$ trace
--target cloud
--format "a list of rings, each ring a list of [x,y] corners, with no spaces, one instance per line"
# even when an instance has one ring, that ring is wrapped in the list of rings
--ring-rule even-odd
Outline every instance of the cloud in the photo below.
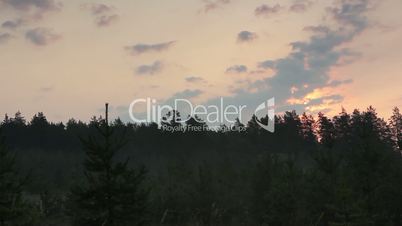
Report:
[[[204,4],[203,12],[207,13],[212,10],[214,10],[230,3],[232,1],[230,0],[203,0]]]
[[[34,20],[41,19],[45,13],[52,11],[60,11],[63,5],[59,2],[57,2],[54,0],[0,0],[0,4],[18,11],[20,11],[25,18],[29,18]]]
[[[112,25],[115,22],[119,19],[119,15],[115,13],[114,14],[115,8],[116,7],[109,5],[95,3],[91,3],[93,4],[85,4],[84,3],[83,8],[89,10],[95,18],[95,22],[98,27],[104,27]]]
[[[109,6],[104,4],[100,4],[92,3],[94,4],[85,5],[83,6],[91,10],[92,14],[96,15],[100,15],[111,12],[115,9],[114,8],[113,6]]]
[[[312,2],[297,2],[295,3],[289,7],[289,11],[297,13],[301,13],[305,12],[308,8],[308,7],[312,5]]]
[[[10,34],[8,33],[0,33],[0,44],[6,43],[7,42],[14,37]]]
[[[313,99],[309,100],[308,104],[309,103],[311,105],[318,105],[328,103],[330,104],[339,103],[342,101],[343,101],[344,97],[340,95],[334,94],[336,95],[329,95]]]
[[[278,111],[295,109],[299,111],[305,111],[311,104],[292,105],[286,102],[289,98],[301,99],[305,98],[314,92],[318,99],[322,93],[316,93],[316,91],[334,87],[352,82],[351,80],[335,81],[330,81],[330,70],[339,65],[343,58],[350,56],[351,50],[341,48],[344,44],[349,42],[359,35],[364,30],[369,26],[365,14],[369,8],[369,1],[365,0],[360,0],[340,1],[336,0],[334,6],[328,9],[331,13],[332,19],[335,23],[333,28],[321,29],[319,33],[314,32],[307,41],[300,41],[291,43],[292,50],[288,55],[283,58],[265,61],[258,63],[257,66],[264,69],[273,69],[275,73],[272,76],[252,82],[245,87],[235,90],[232,96],[228,96],[224,101],[228,104],[246,104],[249,106],[257,106],[271,97],[275,97],[276,106]],[[327,104],[342,100],[342,98],[332,96],[331,101],[325,102]],[[208,103],[215,104],[220,100],[212,98]],[[329,106],[319,106],[324,109]],[[338,95],[336,92],[330,95]]]
[[[7,6],[11,7],[18,10],[25,11],[37,10],[42,11],[46,11],[59,10],[62,6],[61,4],[53,0],[0,0],[0,2]]]
[[[302,104],[298,104],[292,105],[296,107],[295,108],[299,109],[299,111],[303,111],[307,110],[308,111],[312,114],[316,114],[320,112],[323,113],[327,113],[331,111],[331,106],[332,108],[334,104],[337,104],[341,103],[344,99],[344,97],[340,95],[327,95],[320,97],[307,100],[305,100],[306,102]]]
[[[302,29],[305,31],[307,31],[315,33],[325,33],[323,34],[330,32],[330,28],[326,26],[320,25],[318,26],[307,26]]]
[[[194,76],[190,76],[185,78],[186,82],[193,83],[198,83],[205,82],[205,80],[201,77]]]
[[[61,35],[54,33],[54,31],[53,30],[48,28],[39,27],[27,31],[25,35],[26,38],[34,44],[40,46],[48,45],[49,44],[60,39],[61,37]]]
[[[257,38],[257,34],[253,32],[247,31],[241,31],[237,36],[237,41],[240,42],[248,42],[256,39]]]
[[[278,13],[281,9],[281,6],[278,4],[277,4],[273,6],[272,7],[265,4],[263,4],[255,9],[255,15],[258,16],[267,16],[269,15]]]
[[[304,3],[296,3],[292,5],[289,8],[290,11],[298,13],[303,12],[305,12],[307,9],[307,5]]]
[[[267,61],[259,62],[258,64],[258,68],[267,69],[273,69],[275,66],[275,61],[271,60],[265,60]]]
[[[137,74],[142,75],[152,75],[157,73],[161,71],[163,67],[163,66],[162,62],[158,61],[155,61],[155,62],[149,65],[142,65],[138,67],[137,66],[136,72]]]
[[[332,87],[337,87],[341,85],[348,84],[352,83],[354,81],[351,79],[347,79],[345,80],[334,80],[328,83],[327,86]]]
[[[244,73],[248,71],[248,70],[247,66],[243,65],[233,65],[226,69],[226,73]]]
[[[357,32],[360,32],[368,26],[368,22],[366,17],[362,16],[369,8],[370,0],[351,0],[347,1],[345,0],[341,0],[343,6],[339,7],[328,7],[328,11],[333,14],[334,19],[340,24],[348,27],[348,28]]]
[[[21,19],[17,19],[15,20],[8,20],[2,23],[1,27],[3,28],[10,29],[15,29],[19,27],[23,24],[23,20]]]
[[[101,16],[96,19],[96,23],[98,27],[105,27],[110,25],[117,21],[119,18],[120,17],[116,14],[112,15],[105,15]]]
[[[154,44],[146,44],[140,43],[133,46],[128,46],[124,48],[132,55],[139,55],[144,53],[153,52],[159,52],[167,50],[173,45],[177,42],[175,41],[171,41],[167,42]]]

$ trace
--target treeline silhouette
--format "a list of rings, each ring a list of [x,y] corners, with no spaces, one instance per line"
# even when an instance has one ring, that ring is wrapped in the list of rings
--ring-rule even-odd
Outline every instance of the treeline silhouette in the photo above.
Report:
[[[386,121],[378,116],[374,108],[370,107],[364,111],[354,110],[351,114],[343,110],[332,118],[320,113],[315,117],[307,114],[297,115],[294,111],[275,116],[276,132],[271,133],[259,127],[255,115],[244,125],[238,120],[230,131],[226,125],[217,130],[177,132],[168,132],[158,129],[158,124],[140,124],[124,123],[119,119],[110,122],[106,119],[94,117],[87,123],[71,119],[66,124],[49,122],[43,113],[36,114],[28,123],[19,111],[12,117],[6,116],[1,124],[0,157],[0,225],[80,225],[93,226],[148,225],[246,225],[291,226],[369,226],[402,226],[402,116],[398,108],[394,108],[391,118]],[[172,127],[206,126],[202,121],[192,119],[183,124],[172,121],[163,124]],[[268,116],[258,120],[268,123]],[[179,112],[170,112],[176,117],[180,117]]]

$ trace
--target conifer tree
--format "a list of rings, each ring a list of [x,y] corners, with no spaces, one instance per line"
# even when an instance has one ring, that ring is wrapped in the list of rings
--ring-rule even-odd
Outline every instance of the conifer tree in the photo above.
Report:
[[[98,138],[91,137],[88,139],[81,139],[86,151],[86,159],[84,163],[84,172],[87,183],[72,188],[70,198],[70,213],[73,219],[74,224],[79,225],[92,226],[101,226],[142,225],[145,220],[146,206],[148,194],[147,190],[143,186],[146,172],[144,168],[133,170],[128,167],[128,160],[124,162],[117,162],[115,158],[118,151],[125,145],[125,138],[115,139],[113,131],[109,126],[107,120],[107,104],[106,106],[106,118],[97,128],[100,135]]]
[[[346,143],[350,137],[351,129],[350,122],[351,118],[344,108],[343,107],[341,113],[334,117],[333,121],[335,129],[336,137],[337,142],[344,142]]]
[[[393,114],[390,119],[390,123],[391,129],[392,138],[395,143],[396,148],[402,153],[402,115],[397,107],[396,106],[393,110]]]
[[[25,126],[26,122],[25,118],[23,117],[21,112],[19,111],[18,110],[15,114],[15,116],[13,120],[11,121],[15,124],[21,126]]]
[[[247,123],[247,132],[250,134],[254,135],[258,135],[259,133],[260,127],[257,122],[258,120],[257,116],[254,113],[251,118]]]
[[[370,106],[366,111],[361,113],[355,110],[352,116],[352,121],[353,135],[352,140],[347,158],[346,165],[348,169],[348,181],[354,193],[356,201],[356,212],[359,217],[359,221],[363,222],[367,225],[378,220],[380,210],[378,205],[380,201],[384,199],[385,193],[380,192],[387,183],[386,179],[391,172],[392,164],[391,160],[393,152],[387,140],[387,129],[384,125],[382,119],[378,118],[375,109]]]
[[[302,115],[300,120],[301,124],[301,132],[303,137],[306,142],[310,144],[315,142],[316,141],[316,137],[314,131],[314,127],[315,121],[313,117],[314,116],[308,115],[304,112]]]
[[[318,115],[318,122],[317,120],[318,126],[318,134],[320,141],[324,146],[328,148],[332,148],[334,144],[334,136],[335,138],[334,130],[334,126],[331,120],[322,113],[320,112]]]
[[[4,136],[3,138],[0,133],[0,225],[3,226],[20,220],[27,211],[26,207],[27,207],[22,198],[22,189],[24,185],[28,178],[22,180],[19,176],[18,170],[16,168],[15,158],[11,155],[5,143]]]
[[[295,164],[294,160],[290,158],[286,160],[281,160],[276,157],[270,155],[263,163],[257,166],[255,177],[253,183],[253,214],[257,225],[266,225],[289,226],[304,225],[304,217],[302,213],[305,210],[299,207],[303,202],[303,173]]]

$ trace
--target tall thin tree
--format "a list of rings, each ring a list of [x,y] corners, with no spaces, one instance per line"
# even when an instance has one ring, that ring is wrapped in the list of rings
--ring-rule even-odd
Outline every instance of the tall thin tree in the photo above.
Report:
[[[75,225],[80,225],[91,226],[142,225],[145,221],[146,205],[148,196],[148,192],[144,187],[144,183],[146,171],[142,168],[134,170],[128,167],[128,159],[124,162],[119,162],[115,159],[117,152],[126,144],[126,140],[123,136],[116,140],[113,131],[108,122],[108,104],[106,104],[105,120],[97,128],[100,136],[98,138],[90,137],[87,139],[81,139],[86,151],[86,159],[84,163],[85,168],[84,172],[86,183],[72,188],[70,197],[71,205],[69,209]]]

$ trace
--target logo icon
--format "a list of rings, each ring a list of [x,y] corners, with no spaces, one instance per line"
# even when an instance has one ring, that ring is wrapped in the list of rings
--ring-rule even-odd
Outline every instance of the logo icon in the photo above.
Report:
[[[275,109],[274,111],[275,103],[275,98],[272,98],[264,102],[257,107],[255,111],[255,115],[258,115],[258,112],[260,112],[264,110],[268,110],[267,111],[266,115],[268,116],[268,120],[267,120],[266,124],[259,119],[257,118],[256,120],[258,125],[262,127],[264,129],[270,132],[274,133],[275,129]]]

